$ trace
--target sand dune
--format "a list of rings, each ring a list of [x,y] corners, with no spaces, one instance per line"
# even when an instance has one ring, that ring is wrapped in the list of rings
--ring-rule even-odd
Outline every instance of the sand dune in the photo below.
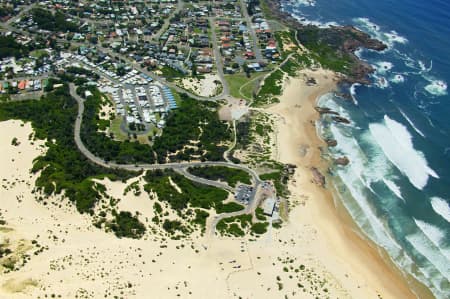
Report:
[[[27,139],[32,130],[29,124],[22,125],[19,121],[0,122],[0,133],[4,140],[1,145],[0,174],[4,186],[0,191],[2,217],[15,237],[35,243],[27,252],[30,258],[19,270],[0,275],[0,298],[50,298],[53,294],[57,298],[143,298],[283,298],[325,298],[377,298],[378,293],[384,298],[408,298],[412,296],[405,284],[379,257],[376,251],[359,238],[337,212],[328,193],[312,184],[309,165],[321,165],[317,148],[321,143],[316,137],[310,121],[316,117],[313,108],[314,100],[317,95],[335,87],[330,73],[314,73],[321,86],[307,87],[302,79],[291,79],[279,104],[268,110],[280,116],[278,131],[279,157],[282,162],[294,163],[300,166],[290,187],[292,192],[290,221],[280,229],[271,229],[258,240],[195,236],[177,242],[149,232],[142,240],[121,239],[94,227],[89,216],[79,214],[67,200],[55,196],[40,203],[32,192],[35,176],[29,173],[33,159],[44,151],[42,141],[32,143]],[[120,199],[119,208],[133,212],[139,211],[141,221],[148,225],[153,214],[153,200],[144,192],[136,196],[132,191],[123,196],[125,187],[138,179],[134,178],[125,183],[104,180],[109,195]],[[299,156],[299,148],[307,144],[307,152]],[[21,143],[17,146],[10,144],[14,136]],[[0,235],[4,238],[5,232],[0,230]]]

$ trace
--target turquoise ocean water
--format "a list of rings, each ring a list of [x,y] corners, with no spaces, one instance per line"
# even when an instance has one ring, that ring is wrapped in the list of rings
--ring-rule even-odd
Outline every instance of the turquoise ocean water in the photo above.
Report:
[[[434,0],[379,0],[341,1],[319,0],[282,1],[284,9],[302,21],[324,26],[336,24],[353,25],[388,44],[388,49],[382,52],[362,50],[357,53],[359,57],[373,65],[376,71],[371,77],[372,84],[368,86],[357,85],[341,87],[352,94],[352,101],[337,98],[332,95],[325,95],[319,100],[320,105],[331,108],[352,121],[350,125],[338,124],[324,120],[319,127],[319,134],[336,139],[339,145],[329,152],[334,159],[346,155],[351,161],[347,167],[335,167],[332,171],[332,184],[338,192],[338,197],[358,225],[367,236],[387,251],[395,264],[425,284],[437,298],[450,298],[450,97],[447,88],[450,78],[450,1]]]

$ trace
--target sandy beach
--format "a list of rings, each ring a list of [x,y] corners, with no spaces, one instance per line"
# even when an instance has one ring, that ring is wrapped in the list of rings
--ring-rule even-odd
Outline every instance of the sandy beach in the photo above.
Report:
[[[125,187],[137,180],[142,188],[143,180],[135,177],[124,183],[106,180],[100,181],[107,187],[107,194],[119,200],[118,209],[139,213],[139,220],[150,228],[142,240],[118,239],[111,233],[95,228],[89,216],[79,214],[71,203],[57,195],[39,202],[39,193],[32,193],[36,175],[30,174],[33,159],[45,151],[44,141],[29,141],[28,136],[33,132],[30,124],[19,121],[0,122],[0,133],[3,137],[0,175],[2,180],[0,218],[7,223],[0,226],[0,240],[12,248],[18,262],[14,271],[8,271],[3,266],[0,278],[0,298],[79,298],[149,298],[149,293],[154,298],[391,298],[411,298],[415,297],[401,276],[382,259],[376,250],[354,232],[354,227],[335,208],[330,193],[312,183],[310,166],[326,167],[320,158],[318,147],[323,145],[316,135],[312,124],[317,115],[313,108],[317,96],[333,89],[336,84],[331,73],[319,72],[311,73],[318,81],[317,85],[308,87],[302,78],[288,80],[280,103],[266,110],[278,116],[278,148],[277,155],[282,162],[293,163],[299,166],[290,187],[292,193],[290,219],[281,229],[272,228],[260,238],[222,238],[195,234],[184,240],[172,240],[152,231],[153,204],[156,199],[143,192],[137,195],[132,192],[124,193]],[[15,136],[20,144],[13,145],[11,141]]]
[[[301,71],[299,78],[291,78],[285,83],[283,96],[280,103],[267,110],[278,116],[278,143],[274,152],[281,162],[294,164],[298,167],[290,187],[292,193],[291,202],[299,201],[302,205],[292,210],[289,227],[313,226],[316,231],[317,238],[316,243],[309,248],[310,254],[316,255],[330,272],[354,298],[374,298],[379,295],[383,298],[412,298],[416,297],[400,271],[389,262],[382,258],[376,246],[361,236],[359,231],[342,206],[334,202],[330,191],[318,186],[312,182],[313,175],[310,167],[316,167],[326,174],[327,164],[321,157],[320,147],[325,147],[326,143],[319,139],[316,133],[315,122],[320,115],[314,109],[318,97],[334,90],[336,86],[336,80],[333,73],[324,70],[312,71]],[[309,87],[305,82],[305,77],[313,77],[317,80],[317,84]],[[420,296],[429,296],[429,293],[418,286],[415,292],[419,292]]]

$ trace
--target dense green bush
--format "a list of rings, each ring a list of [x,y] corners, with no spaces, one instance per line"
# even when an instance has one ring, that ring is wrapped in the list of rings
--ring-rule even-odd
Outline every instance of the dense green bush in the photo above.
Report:
[[[14,37],[10,36],[0,36],[0,59],[6,58],[7,57],[11,57],[20,58],[28,55],[29,51],[28,47],[21,45],[17,43]]]
[[[263,234],[267,232],[268,223],[266,222],[261,222],[257,223],[254,223],[251,227],[251,229],[252,233],[259,234]]]
[[[221,180],[227,182],[229,186],[235,187],[238,182],[246,184],[251,184],[251,178],[249,174],[245,171],[241,169],[232,168],[224,166],[210,166],[206,167],[192,167],[187,170],[191,173],[196,176],[204,178],[211,180]]]
[[[172,170],[156,170],[154,171],[148,171],[145,176],[145,179],[147,183],[143,188],[148,192],[152,191],[156,192],[160,201],[167,201],[173,210],[181,211],[187,208],[188,206],[206,209],[216,208],[217,209],[223,206],[222,202],[227,198],[228,194],[226,191],[214,187],[208,186],[193,182]],[[169,178],[180,188],[181,193],[170,183]]]
[[[134,216],[130,212],[124,211],[119,212],[121,213],[113,213],[114,219],[109,225],[109,226],[116,236],[120,238],[123,237],[139,239],[143,236],[146,230],[144,225]]]
[[[78,30],[78,26],[73,22],[67,21],[68,17],[62,12],[58,11],[54,14],[47,10],[40,8],[34,8],[31,12],[33,19],[37,24],[39,28],[50,31],[75,32]]]
[[[77,112],[77,103],[68,93],[68,87],[58,88],[39,100],[34,100],[0,103],[0,121],[11,119],[19,119],[30,122],[35,132],[35,137],[47,141],[46,145],[48,149],[45,154],[35,159],[32,169],[33,173],[40,173],[36,181],[36,187],[48,195],[63,193],[74,203],[80,212],[90,212],[104,191],[104,186],[93,182],[90,178],[107,176],[113,179],[123,179],[131,177],[137,174],[125,171],[107,169],[91,164],[78,150],[74,141],[73,131]]]

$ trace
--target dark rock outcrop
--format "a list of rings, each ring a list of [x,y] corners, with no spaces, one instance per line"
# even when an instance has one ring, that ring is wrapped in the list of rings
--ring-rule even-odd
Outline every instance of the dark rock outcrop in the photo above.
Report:
[[[334,139],[326,139],[325,142],[327,143],[328,147],[333,147],[337,146],[337,141]]]
[[[320,115],[328,114],[337,115],[337,116],[340,114],[334,111],[329,108],[325,107],[322,107],[316,106],[315,109]]]
[[[325,176],[315,167],[311,167],[311,169],[313,176],[313,182],[318,185],[322,187],[325,187],[326,179],[325,181]]]
[[[281,9],[281,1],[277,0],[263,0],[268,8],[266,11],[270,17],[274,18],[292,29],[297,31],[297,39],[307,48],[314,52],[318,51],[319,56],[323,55],[329,59],[331,55],[335,61],[342,61],[345,67],[332,68],[340,64],[333,63],[329,65],[332,70],[342,73],[345,75],[341,80],[345,82],[366,84],[370,83],[368,79],[368,75],[374,72],[373,67],[358,58],[354,53],[360,48],[364,48],[379,51],[385,50],[388,47],[380,41],[372,38],[366,33],[352,26],[331,26],[327,28],[321,28],[317,26],[303,24]],[[329,52],[321,53],[324,49]]]
[[[350,163],[349,159],[345,156],[343,157],[341,157],[334,160],[334,163],[337,165],[345,166],[349,164]]]
[[[353,100],[352,95],[350,93],[336,92],[335,95],[337,97],[339,97],[345,100]]]
[[[351,123],[350,120],[347,119],[343,117],[339,116],[333,116],[332,119],[336,122],[340,123],[349,124]]]

